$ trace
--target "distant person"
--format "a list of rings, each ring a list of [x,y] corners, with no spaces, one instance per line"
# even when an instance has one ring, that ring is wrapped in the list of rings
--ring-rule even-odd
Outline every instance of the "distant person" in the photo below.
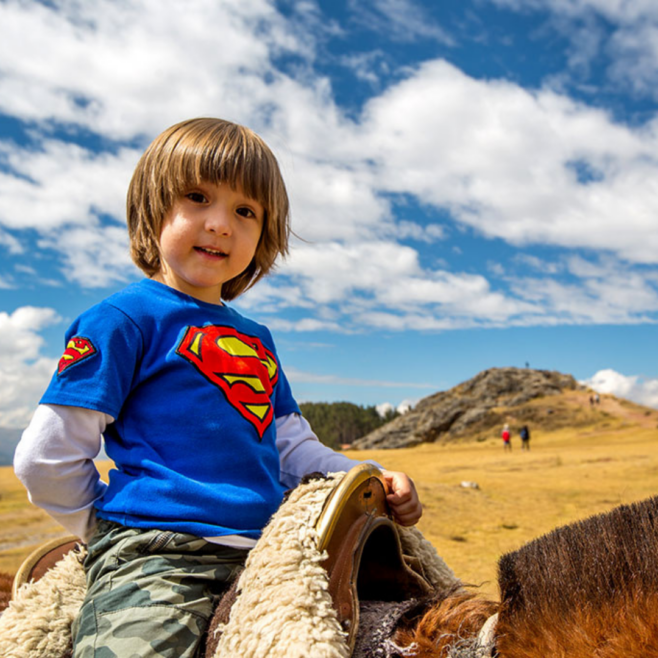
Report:
[[[525,425],[520,429],[521,447],[522,450],[530,450],[530,432],[528,427],[529,426]]]
[[[503,442],[505,451],[512,451],[511,440],[511,435],[509,425],[505,424],[502,431],[501,435]]]
[[[595,393],[594,398],[594,403],[597,405],[601,404],[600,403],[600,397],[598,393]]]
[[[217,597],[242,564],[289,487],[296,485],[304,473],[348,470],[358,463],[323,446],[303,419],[278,358],[270,331],[226,304],[254,285],[288,249],[288,198],[275,156],[258,136],[246,128],[218,119],[196,119],[175,125],[156,138],[139,162],[128,191],[128,222],[133,259],[147,276],[82,314],[67,332],[64,355],[17,449],[14,468],[33,501],[88,544],[87,596],[73,625],[73,656],[194,657],[198,652]],[[401,525],[414,525],[422,513],[413,482],[404,473],[384,471],[392,512]],[[101,447],[101,434],[115,467],[107,484],[101,481],[93,461]]]
[[[589,398],[590,407],[593,407],[594,405],[594,398],[591,394]]]

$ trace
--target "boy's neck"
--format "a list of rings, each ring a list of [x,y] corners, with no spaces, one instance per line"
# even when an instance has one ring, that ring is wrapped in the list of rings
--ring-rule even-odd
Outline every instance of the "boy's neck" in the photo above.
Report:
[[[168,276],[161,271],[152,275],[150,279],[205,303],[212,304],[218,306],[225,306],[221,299],[221,289],[218,293],[215,289],[197,288],[187,285],[182,281],[173,276]]]

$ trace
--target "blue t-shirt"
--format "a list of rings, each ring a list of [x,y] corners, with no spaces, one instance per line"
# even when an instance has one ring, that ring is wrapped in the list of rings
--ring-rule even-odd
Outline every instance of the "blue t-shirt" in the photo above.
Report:
[[[269,329],[244,317],[231,308],[205,303],[147,278],[108,298],[80,316],[66,333],[66,349],[41,403],[83,407],[106,413],[116,419],[105,431],[105,449],[117,468],[110,471],[109,487],[96,504],[98,516],[132,527],[158,528],[204,536],[239,534],[255,539],[281,502],[283,488],[279,481],[279,459],[274,418],[300,412],[279,363]]]

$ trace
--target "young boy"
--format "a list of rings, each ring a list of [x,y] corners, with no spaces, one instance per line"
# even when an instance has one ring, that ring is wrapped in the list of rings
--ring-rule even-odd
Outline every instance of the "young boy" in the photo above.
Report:
[[[128,191],[127,214],[133,260],[148,276],[83,313],[69,329],[59,366],[16,451],[15,468],[31,499],[87,544],[88,594],[74,627],[74,657],[195,657],[215,601],[282,500],[283,489],[294,486],[306,472],[347,470],[357,463],[322,446],[300,414],[268,330],[222,303],[235,298],[269,272],[278,256],[287,254],[289,230],[287,193],[274,155],[259,137],[244,127],[217,119],[195,119],[175,125],[156,138],[139,161]],[[383,471],[391,492],[387,498],[399,523],[412,526],[421,515],[421,507],[412,482],[402,473]],[[100,452],[101,434],[114,465],[107,484],[102,482],[92,460]]]

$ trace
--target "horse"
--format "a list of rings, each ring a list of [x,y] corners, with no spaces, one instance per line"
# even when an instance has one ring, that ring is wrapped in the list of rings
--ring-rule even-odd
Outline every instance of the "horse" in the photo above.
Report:
[[[244,570],[221,601],[212,621],[205,651],[206,658],[248,657],[289,658],[430,658],[658,658],[658,621],[653,613],[658,602],[658,497],[629,505],[557,529],[501,557],[498,564],[499,601],[479,597],[477,589],[461,582],[416,529],[403,528],[392,522],[385,504],[386,485],[375,466],[362,465],[345,475],[315,476],[293,491],[263,532],[263,537],[250,554]],[[70,646],[70,637],[62,638],[63,626],[49,624],[58,649],[15,648],[17,616],[35,623],[28,604],[39,586],[50,592],[80,577],[84,549],[67,547],[65,556],[33,583],[16,582],[13,602],[0,618],[0,652],[4,656],[64,658],[60,645]],[[65,594],[72,604],[66,613],[70,618],[80,593]],[[19,573],[21,581],[31,580],[30,573]],[[46,606],[41,598],[35,606],[42,611]]]
[[[449,593],[431,606],[413,627],[398,630],[394,641],[401,647],[414,647],[413,658],[448,658],[477,656],[471,648],[485,615],[492,612],[493,634],[489,656],[506,658],[658,658],[658,496],[641,502],[620,506],[608,512],[559,528],[501,557],[498,564],[499,602],[479,600],[471,593]],[[461,644],[463,653],[453,650]]]

